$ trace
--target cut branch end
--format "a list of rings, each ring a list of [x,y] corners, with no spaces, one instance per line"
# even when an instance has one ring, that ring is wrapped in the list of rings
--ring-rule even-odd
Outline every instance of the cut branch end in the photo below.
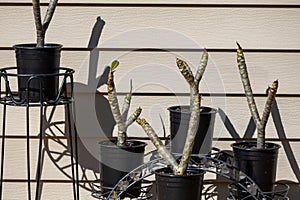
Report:
[[[240,44],[236,41],[236,43],[238,47],[238,49],[240,49],[241,51],[242,48]]]

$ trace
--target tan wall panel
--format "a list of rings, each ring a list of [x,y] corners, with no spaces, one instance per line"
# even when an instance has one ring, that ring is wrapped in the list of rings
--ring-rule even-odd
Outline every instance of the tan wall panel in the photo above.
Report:
[[[45,150],[44,154],[42,174],[42,179],[49,180],[71,180],[71,167],[69,166],[71,162],[70,153],[66,153],[67,150],[65,146],[68,146],[65,138],[59,140],[63,145],[54,142],[54,139],[45,139],[49,141],[43,143],[43,145],[49,143],[49,145],[44,146],[43,150]],[[27,162],[26,155],[27,157],[26,144],[26,139],[9,139],[11,138],[5,140],[5,160],[4,175],[4,179],[27,180]],[[31,179],[35,180],[36,177],[38,149],[38,139],[30,139],[30,155],[31,159],[30,163],[31,167]]]
[[[84,95],[86,97],[77,96],[76,113],[77,127],[80,140],[79,145],[81,154],[86,158],[91,158],[82,160],[83,166],[96,169],[99,149],[98,142],[104,135],[112,132],[115,134],[116,130],[111,119],[105,98],[100,95],[96,96],[92,95],[88,97]],[[226,129],[220,115],[216,116],[215,130],[214,135],[215,138],[231,138],[230,133],[234,134],[236,133],[242,138],[248,126],[250,115],[245,98],[240,97],[228,98],[214,98],[204,97],[203,105],[221,108],[232,124],[233,130]],[[152,125],[159,135],[163,137],[163,132],[162,125],[159,119],[160,114],[165,124],[167,135],[169,135],[169,114],[166,107],[181,104],[188,104],[189,97],[143,97],[133,96],[131,112],[140,105],[143,109],[142,117],[146,118]],[[25,157],[25,144],[24,134],[15,133],[24,130],[24,118],[18,118],[14,124],[7,124],[7,135],[23,136],[23,139],[8,139],[7,152],[13,152],[7,155],[17,155],[12,157],[7,157],[6,170],[9,170],[11,165],[16,166],[21,169],[17,173],[13,172],[7,174],[17,178],[24,177],[25,167],[24,160],[20,159]],[[287,98],[277,98],[279,113],[284,132],[279,132],[281,138],[299,138],[297,133],[298,127],[298,120],[291,114],[299,111],[299,105],[298,98],[291,99]],[[55,168],[63,166],[70,161],[67,156],[63,156],[64,159],[58,159],[60,154],[66,150],[66,147],[59,143],[55,143],[54,140],[50,140],[49,151],[55,151],[51,154],[56,161],[57,166],[53,166],[51,159],[46,159],[45,164],[45,171],[42,176],[45,178],[61,178],[62,173]],[[57,109],[57,113],[53,119],[51,127],[52,131],[46,130],[47,135],[64,136],[65,132],[63,124],[58,124],[57,129],[53,124],[62,122],[64,109]],[[128,135],[136,137],[147,137],[142,130],[137,124],[133,124],[128,130]],[[268,124],[267,131],[267,137],[275,139],[279,137],[273,122],[273,118],[271,117]],[[37,139],[31,139],[33,163],[31,167],[35,168],[36,157]],[[260,113],[266,98],[256,98]],[[36,119],[31,121],[31,127],[38,129],[38,117],[35,116]],[[19,115],[20,109],[15,108],[13,115]],[[219,141],[216,141],[216,147],[223,148],[223,146],[218,146]],[[275,119],[279,120],[278,113],[274,112],[276,116]],[[37,132],[31,132],[31,135],[37,135]],[[299,151],[294,151],[295,155]],[[150,144],[148,148],[152,149]],[[32,112],[33,116],[36,113]],[[64,141],[66,140],[58,139]]]
[[[279,157],[277,171],[277,176],[276,180],[281,180],[292,181],[297,182],[296,175],[293,171],[294,168],[297,172],[297,163],[299,163],[299,155],[295,152],[299,151],[299,143],[295,142],[289,142],[284,145],[281,143],[275,142],[281,145],[279,152]],[[64,175],[60,170],[64,170],[70,177],[70,168],[64,169],[65,165],[59,165],[58,163],[53,163],[46,158],[44,159],[45,166],[43,169],[43,175],[42,180],[44,180],[45,194],[46,196],[57,190],[54,188],[49,189],[49,191],[46,190],[47,186],[55,183],[60,184],[64,184],[70,189],[72,184],[69,178]],[[27,172],[21,167],[26,164],[24,163],[25,153],[21,153],[21,154],[16,151],[10,151],[10,156],[6,159],[5,178],[11,181],[15,181],[17,185],[18,184],[22,185],[20,191],[26,190],[26,175],[22,175]],[[81,175],[82,171],[81,170],[82,162],[80,162],[80,181],[93,181],[97,178],[93,175],[93,169],[87,168],[85,172],[86,177],[83,180]],[[230,144],[234,143],[233,141],[229,142],[219,141],[214,142],[214,146],[222,150],[231,150]],[[11,183],[4,182],[4,195],[10,191],[9,186]],[[11,140],[7,143],[14,143],[14,145],[17,145],[25,141],[19,140],[12,141]],[[91,157],[85,157],[87,163]],[[289,147],[292,152],[291,152],[283,147]],[[152,144],[149,144],[149,149],[154,147]],[[71,189],[66,191],[62,194],[71,192]],[[33,164],[31,169],[35,171],[35,167]],[[36,155],[36,151],[33,151],[32,155]],[[90,188],[89,186],[85,186],[86,189]],[[294,161],[290,158],[295,157]],[[34,177],[34,171],[32,171],[33,173],[32,177]],[[13,162],[11,157],[14,156]],[[67,160],[70,158],[62,158]],[[35,188],[33,182],[32,187]],[[49,181],[54,182],[49,184]],[[35,160],[32,156],[33,162]],[[33,140],[32,143],[36,143]],[[56,167],[54,164],[58,164]],[[82,193],[87,193],[87,191]],[[288,154],[289,156],[285,155]]]
[[[76,117],[79,134],[90,137],[105,135],[110,135],[114,128],[114,124],[109,106],[105,96],[92,94],[90,95],[79,93],[75,94],[76,102]],[[171,96],[134,96],[132,100],[131,113],[139,106],[143,108],[142,118],[143,117],[149,120],[158,133],[162,135],[162,125],[159,119],[159,115],[161,115],[165,123],[168,131],[169,123],[169,113],[167,109],[169,106],[178,105],[189,104],[189,97]],[[209,106],[222,109],[224,113],[228,116],[234,127],[241,137],[244,134],[250,119],[250,115],[245,97],[229,97],[225,98],[217,97],[203,97],[202,105]],[[300,138],[297,133],[298,127],[298,123],[297,119],[293,113],[297,113],[300,108],[299,98],[277,98],[279,113],[286,134],[288,138]],[[7,111],[7,118],[6,135],[26,136],[26,130],[25,111],[16,107],[13,112]],[[54,132],[61,136],[65,133],[64,124],[64,115],[65,111],[62,106],[56,110],[50,126]],[[39,132],[39,111],[36,109],[30,113],[30,135],[37,136]],[[215,137],[230,137],[221,120],[220,115],[217,116]],[[133,124],[128,130],[129,136],[142,137],[147,136],[137,124]],[[268,134],[267,136],[271,138],[278,137],[271,117],[267,128]],[[261,114],[266,98],[261,97],[256,99],[259,109]],[[47,111],[46,118],[49,119],[50,107]],[[119,101],[123,102],[123,96],[120,96]],[[52,134],[47,128],[46,133]],[[18,118],[14,118],[17,114]],[[57,126],[53,126],[56,122]],[[10,106],[8,110],[12,108]],[[0,119],[2,120],[2,114]],[[61,129],[62,133],[59,132]]]
[[[170,106],[181,104],[188,104],[188,97],[154,97],[150,98],[140,97],[134,97],[132,101],[133,101],[132,109],[140,105],[143,109],[142,116],[151,122],[156,131],[162,135],[162,126],[158,116],[161,115],[166,125],[167,133],[169,129],[169,113],[166,109]],[[244,135],[251,117],[245,98],[240,97],[228,98],[225,99],[216,97],[210,98],[205,96],[202,105],[209,106],[215,108],[221,109],[228,117],[236,131],[242,138]],[[298,138],[298,134],[294,132],[298,129],[298,123],[297,118],[290,114],[296,112],[300,109],[298,101],[298,98],[291,99],[285,98],[277,98],[277,105],[280,113],[274,111],[275,119],[279,121],[278,114],[280,115],[284,130],[287,138]],[[218,113],[216,116],[216,120],[214,137],[231,137],[228,131],[225,127]],[[270,117],[267,127],[267,137],[272,138],[279,138],[272,117]],[[256,98],[256,102],[261,113],[266,100],[265,98]],[[132,125],[128,131],[132,130],[135,134],[141,128],[135,125]]]
[[[299,48],[300,39],[297,37],[299,30],[299,26],[298,19],[300,15],[297,8],[282,9],[240,8],[152,8],[133,8],[129,7],[123,8],[107,7],[103,8],[95,7],[58,7],[54,20],[49,28],[46,41],[61,43],[66,46],[79,47],[83,47],[87,46],[91,31],[97,16],[101,16],[106,22],[101,40],[103,47],[134,47],[139,48],[143,47],[166,48],[195,48],[204,46],[208,48],[235,48],[235,41],[239,41],[247,48]],[[11,46],[16,43],[35,42],[35,36],[34,26],[31,7],[0,7],[1,17],[4,23],[3,27],[0,32],[1,38],[0,42],[1,46]],[[22,19],[22,23],[18,23],[20,20],[15,19]],[[181,13],[179,17],[177,13]],[[238,20],[235,16],[239,16]]]
[[[69,200],[73,199],[73,193],[72,184],[70,183],[44,183],[43,186],[41,197],[42,200],[49,200],[53,199],[58,200],[64,200],[68,199]],[[5,183],[3,187],[3,199],[10,200],[20,199],[27,198],[27,185],[24,181],[24,183],[16,183],[12,182],[14,183]],[[85,200],[92,200],[94,199],[89,191],[82,189],[80,189],[80,199]],[[33,200],[35,197],[35,184],[32,184],[32,189],[31,196]]]
[[[115,74],[118,85],[118,90],[124,92],[128,91],[128,83],[131,78],[133,81],[135,90],[139,92],[163,92],[167,93],[182,92],[189,92],[188,85],[182,77],[176,65],[176,57],[186,60],[195,71],[200,61],[201,53],[151,53],[131,52],[120,54],[115,53],[115,58],[112,53],[104,52],[100,56],[100,60],[98,70],[99,75],[104,72],[103,66],[109,65],[113,59],[119,59],[121,64],[118,70]],[[254,92],[259,93],[264,93],[269,84],[274,80],[279,79],[280,84],[279,89],[279,93],[299,93],[297,86],[300,82],[296,74],[300,73],[298,69],[299,63],[298,54],[260,53],[245,53],[252,85]],[[241,81],[236,62],[236,54],[234,53],[210,53],[209,63],[201,84],[201,91],[207,93],[243,93]],[[88,65],[81,65],[79,70],[77,70],[77,81],[80,78],[86,79],[90,69]]]
[[[7,107],[6,122],[6,135],[26,136],[26,108],[24,107],[10,106]],[[40,124],[39,126],[40,118],[40,109],[35,107],[31,107],[29,110],[29,114],[30,134],[32,136],[36,136],[39,134],[40,130]],[[60,106],[58,106],[53,117],[56,122],[60,122],[65,120],[65,116],[64,115],[65,111],[64,107]],[[43,125],[43,129],[47,128],[47,126],[49,123],[50,112],[52,111],[53,107],[49,107],[45,110],[43,110],[43,115],[45,118]],[[2,123],[3,115],[3,105],[1,105],[1,121]],[[1,126],[2,128],[2,124],[1,122]],[[62,125],[62,129],[64,129],[63,127]]]
[[[68,145],[66,139],[56,138],[45,138],[43,144],[43,155],[42,159],[43,163],[42,174],[41,180],[56,182],[57,181],[71,182],[72,178],[70,150],[69,151],[70,145]],[[5,143],[5,155],[4,180],[13,180],[21,182],[27,179],[27,163],[26,138],[6,138]],[[91,181],[99,179],[99,147],[97,144],[97,154],[92,154],[86,150],[90,150],[88,146],[82,145],[82,141],[86,139],[90,139],[97,143],[101,140],[96,137],[92,138],[80,137],[78,148],[79,156],[79,176],[81,182],[87,181]],[[37,161],[38,151],[38,139],[34,138],[30,138],[30,150],[31,180],[36,180]],[[149,140],[144,140],[147,144],[145,152],[147,153],[154,150],[155,148],[150,142]],[[149,161],[149,156],[145,158],[145,162]],[[2,138],[0,141],[2,144]]]
[[[132,78],[135,92],[169,93],[188,93],[188,86],[177,69],[175,61],[177,56],[187,61],[194,70],[198,65],[201,56],[201,52],[160,52],[106,51],[100,51],[99,58],[93,57],[89,51],[62,51],[61,66],[73,68],[75,72],[74,76],[75,82],[86,84],[92,87],[95,92],[97,83],[105,68],[115,59],[120,60],[120,66],[115,74],[117,89],[120,92],[127,92],[129,88],[129,82]],[[252,85],[254,93],[264,93],[269,84],[275,79],[279,79],[279,89],[278,93],[285,94],[295,94],[300,93],[299,84],[300,66],[299,53],[245,53],[245,54]],[[201,83],[201,92],[208,93],[243,93],[242,86],[236,63],[236,52],[225,53],[211,52],[208,66]],[[15,59],[13,51],[1,51],[0,57],[0,61],[4,67],[11,66],[15,66]],[[16,85],[15,81],[11,81],[12,87]],[[106,88],[104,87],[100,92],[105,92]],[[85,93],[91,91],[81,91]]]
[[[212,1],[206,0],[199,1],[195,0],[191,0],[183,2],[179,0],[168,0],[164,1],[150,0],[140,0],[138,3],[161,3],[166,4],[175,3],[186,4],[190,3],[197,4],[206,4],[204,3],[211,4],[274,4],[285,5],[285,4],[289,5],[290,4],[295,5],[299,4],[297,0],[289,0],[279,1],[281,0],[263,1],[256,0],[254,1],[243,1],[243,2],[236,0],[224,0],[221,2],[216,0]],[[59,0],[60,3],[136,3],[138,2],[130,0],[107,0],[99,2],[99,0],[90,0],[86,1],[80,0],[71,0],[73,1],[67,0]],[[12,0],[9,2],[23,3],[23,2],[27,3],[31,3],[31,1],[27,0]],[[47,0],[41,0],[41,2],[46,3],[49,1]]]
[[[61,43],[66,47],[87,47],[93,27],[99,15],[106,22],[98,47],[116,48],[120,47],[131,48],[213,48],[236,49],[235,41],[239,41],[245,49],[298,49],[300,45],[299,30],[299,8],[286,8],[282,7],[272,8],[267,7],[203,7],[199,8],[153,7],[79,7],[59,6],[47,35],[46,41]],[[100,59],[95,69],[89,68],[90,56],[89,51],[63,51],[61,65],[75,69],[76,124],[79,132],[80,176],[84,173],[88,176],[83,180],[95,180],[98,175],[92,172],[98,170],[99,139],[106,134],[117,134],[105,96],[99,94],[95,95],[96,90],[106,92],[106,86],[98,87],[97,84],[105,66],[115,59],[119,59],[122,63],[116,74],[117,89],[121,92],[128,91],[129,80],[133,78],[134,92],[173,93],[186,93],[189,89],[175,66],[175,57],[182,57],[194,66],[199,62],[200,53],[177,53],[106,51],[101,51]],[[299,86],[299,53],[245,53],[255,94],[263,93],[270,82],[275,79],[280,80],[279,94],[300,94]],[[26,197],[26,183],[18,181],[26,179],[26,139],[25,108],[9,106],[7,112],[6,134],[11,137],[6,139],[5,178],[16,182],[4,183],[4,199],[12,200]],[[42,179],[55,181],[44,183],[41,199],[72,199],[72,183],[61,183],[70,180],[71,169],[68,165],[70,157],[67,151],[69,144],[62,138],[52,138],[43,142],[48,150],[45,154]],[[206,93],[243,93],[237,69],[235,53],[210,52],[210,61],[208,70],[201,85],[201,90]],[[35,34],[31,6],[0,6],[0,15],[2,24],[0,32],[0,47],[9,47],[17,43],[35,42]],[[244,97],[203,97],[203,105],[222,109],[232,124],[231,130],[227,131],[219,114],[216,118],[214,138],[230,138],[235,134],[243,137],[250,119],[250,114]],[[300,98],[292,97],[278,97],[277,102],[278,110],[274,109],[274,119],[270,117],[267,128],[267,138],[298,139],[299,122],[297,114],[300,110]],[[131,111],[140,105],[143,109],[142,116],[150,122],[159,135],[163,136],[162,124],[159,119],[160,114],[169,135],[169,113],[166,107],[179,104],[188,104],[189,96],[133,96]],[[299,142],[287,142],[276,142],[282,145],[279,156],[277,180],[285,180],[299,182],[298,168],[300,147]],[[32,179],[35,175],[38,139],[33,137],[39,135],[39,110],[35,108],[30,111],[31,158]],[[186,4],[215,4],[300,5],[296,0],[249,1],[239,2],[235,0],[221,1],[203,1],[189,0]],[[48,136],[65,136],[65,109],[61,106],[58,107],[52,120],[51,130],[45,130]],[[13,50],[1,50],[0,55],[1,67],[16,65]],[[100,1],[60,0],[61,3],[137,3],[127,0]],[[146,137],[146,135],[138,125],[134,124],[128,130],[129,136]],[[231,142],[226,142],[215,139],[214,146],[223,149],[230,149]],[[158,1],[141,0],[138,3],[159,3],[166,4],[183,2],[178,0]],[[87,190],[81,188],[81,199],[94,199]],[[261,113],[266,98],[256,98]],[[30,3],[30,0],[11,0],[17,3]],[[153,149],[153,145],[148,143],[147,152]],[[0,123],[3,120],[1,104]],[[47,109],[47,119],[52,108]],[[83,172],[81,167],[88,170]],[[284,128],[277,133],[277,129]],[[120,102],[124,96],[120,96]]]

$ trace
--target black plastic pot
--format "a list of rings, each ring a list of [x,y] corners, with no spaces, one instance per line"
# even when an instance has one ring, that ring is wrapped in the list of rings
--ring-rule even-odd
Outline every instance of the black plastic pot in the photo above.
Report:
[[[51,100],[56,99],[58,91],[59,83],[59,77],[54,75],[49,77],[49,74],[55,74],[59,73],[60,59],[62,45],[58,44],[47,44],[43,47],[36,47],[36,44],[19,44],[14,46],[16,56],[17,72],[20,76],[18,78],[19,97],[34,102],[41,100]],[[27,98],[27,88],[29,92]],[[38,79],[34,77],[37,75]]]
[[[163,168],[155,171],[156,185],[156,196],[157,200],[201,200],[204,172],[199,169],[188,169],[186,175],[173,175],[171,169],[167,168]]]
[[[106,140],[108,141],[102,141],[98,144],[100,144],[100,173],[101,185],[104,189],[104,193],[109,191],[129,172],[143,164],[145,147],[146,143],[139,141],[127,141],[128,145],[120,147],[116,145],[116,140],[110,140],[112,141]],[[133,197],[138,197],[140,193],[141,185],[140,181],[132,185],[124,194],[124,196]]]
[[[171,144],[171,149],[172,153],[182,153],[188,129],[190,117],[190,111],[189,106],[173,106],[168,108],[170,115],[170,122]],[[210,153],[212,145],[212,141],[214,128],[215,117],[217,110],[212,108],[206,107],[201,107],[200,117],[199,124],[192,153],[195,154],[206,154]]]
[[[233,149],[234,157],[234,165],[252,179],[259,187],[263,192],[272,193],[274,189],[274,185],[276,177],[277,165],[278,152],[280,145],[272,143],[266,143],[266,149],[256,149],[256,142],[238,142],[240,143],[235,143],[231,145]]]

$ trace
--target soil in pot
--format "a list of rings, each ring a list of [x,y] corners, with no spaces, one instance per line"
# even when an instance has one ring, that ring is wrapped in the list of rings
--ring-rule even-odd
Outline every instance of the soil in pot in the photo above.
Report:
[[[190,117],[190,113],[189,106],[173,106],[168,108],[170,115],[170,122],[171,144],[171,149],[172,153],[182,153],[184,146],[185,139],[187,135]],[[192,154],[207,154],[211,152],[212,142],[214,127],[215,117],[217,110],[212,108],[201,106],[200,118],[198,128],[193,149]]]
[[[193,200],[201,200],[204,173],[202,170],[194,168],[190,168],[187,170],[187,174],[183,175],[174,175],[171,170],[172,169],[167,168],[163,168],[155,171],[156,187],[156,194],[157,200],[186,200],[184,199]]]
[[[280,145],[273,143],[266,143],[266,149],[256,149],[256,142],[238,142],[240,143],[235,143],[231,145],[233,149],[234,157],[234,165],[242,171],[254,181],[263,192],[268,192],[272,193],[274,189],[274,185],[276,177],[277,165],[278,156],[278,152]]]
[[[104,189],[104,193],[108,192],[129,172],[143,164],[145,147],[146,143],[139,141],[127,141],[128,145],[120,147],[116,145],[116,140],[106,141],[102,141],[98,144],[100,144],[100,173],[101,185]],[[123,193],[123,196],[132,197],[138,197],[140,193],[141,185],[141,180],[135,183]]]
[[[47,44],[42,48],[36,46],[36,44],[19,44],[14,46],[16,56],[17,72],[19,75],[21,74],[25,76],[19,76],[18,78],[19,98],[28,100],[32,102],[36,102],[42,100],[52,100],[56,99],[58,91],[59,83],[59,77],[51,74],[58,74],[60,65],[60,58],[62,45],[58,44]],[[27,87],[29,92],[27,98]],[[35,76],[39,75],[37,79]],[[45,76],[39,76],[41,75],[47,75]]]

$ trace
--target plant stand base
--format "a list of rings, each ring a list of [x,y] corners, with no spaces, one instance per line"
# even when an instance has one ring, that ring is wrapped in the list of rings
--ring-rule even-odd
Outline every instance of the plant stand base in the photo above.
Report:
[[[32,182],[36,180],[35,200],[39,200],[41,195],[42,185],[41,179],[43,166],[43,159],[42,155],[43,151],[42,146],[44,139],[46,127],[43,122],[44,118],[45,107],[62,105],[66,107],[66,121],[65,125],[69,132],[68,142],[70,143],[70,162],[72,177],[73,200],[79,200],[79,189],[78,160],[77,137],[77,131],[72,129],[71,112],[71,108],[73,101],[73,90],[68,91],[67,86],[68,81],[73,89],[73,76],[74,70],[67,68],[59,68],[60,73],[50,74],[51,77],[61,77],[61,86],[56,97],[52,100],[47,101],[41,97],[38,101],[32,102],[28,99],[21,99],[14,94],[10,86],[16,76],[17,78],[20,74],[15,73],[16,67],[11,67],[9,68],[4,68],[0,69],[0,74],[1,82],[5,87],[5,91],[1,91],[0,87],[0,103],[3,107],[2,114],[2,140],[1,144],[0,183],[0,200],[2,200],[3,185],[5,154],[5,148],[6,130],[5,125],[7,122],[7,106],[26,107],[26,137],[25,135],[26,143],[26,153],[27,175],[27,199],[29,200],[33,199],[32,194]],[[30,121],[32,107],[39,108],[39,131],[37,155],[36,179],[32,180],[31,157],[30,151],[31,149],[31,145],[30,134],[32,121]],[[45,76],[37,74],[32,77],[37,78]],[[33,78],[29,75],[27,75],[29,79]],[[27,92],[28,88],[26,88]]]
[[[233,159],[232,155],[226,151],[222,151],[213,147],[213,152],[209,155],[194,155],[191,159],[191,163],[195,167],[200,169],[206,173],[210,173],[215,174],[224,178],[232,182],[233,186],[237,185],[244,192],[249,195],[250,198],[254,200],[270,200],[258,187],[255,182],[251,179],[245,174],[237,168],[231,164]],[[167,166],[163,159],[158,155],[157,151],[153,151],[145,155],[145,160],[150,160],[134,170],[130,172],[122,179],[116,185],[110,192],[108,196],[101,193],[101,187],[94,188],[92,195],[94,197],[101,200],[110,200],[115,199],[120,200],[121,195],[126,191],[126,188],[130,187],[134,182],[129,185],[125,185],[125,187],[121,187],[124,183],[128,183],[132,181],[132,177],[135,177],[134,174],[138,173],[141,175],[135,181],[147,180],[147,178],[154,175],[155,170],[163,168]],[[279,199],[288,200],[287,195],[289,189],[288,185],[277,184],[276,193],[276,198],[278,195]],[[246,186],[238,181],[234,175],[238,171],[243,178],[251,187]],[[202,199],[211,199],[213,191],[208,191],[209,189],[202,191]],[[147,199],[152,198],[151,189],[152,188],[148,189],[147,197],[133,198],[134,200]],[[228,200],[238,200],[236,199],[229,199],[232,197],[228,197]],[[176,159],[180,157],[180,155],[176,155]],[[284,194],[284,197],[279,196]],[[230,194],[230,188],[229,191]]]
[[[277,182],[276,181],[274,191],[272,194],[268,193],[264,193],[266,199],[264,200],[289,200],[288,195],[289,189],[290,189],[289,185],[283,183]],[[237,194],[239,189],[240,189],[236,184],[232,183],[228,185],[229,193],[230,191],[230,196],[226,198],[228,199],[226,200],[238,200],[242,198],[240,198],[236,197],[236,193]],[[249,197],[245,197],[241,200],[248,200],[253,199],[252,195],[249,195]]]
[[[93,189],[92,196],[97,199],[102,200],[109,200],[111,199],[110,194],[113,190],[115,188],[109,188],[101,186],[100,181],[101,180],[96,180],[92,185]],[[152,183],[148,182],[150,183],[143,183],[141,188],[140,189],[140,195],[137,197],[131,197],[133,198],[127,197],[126,199],[145,200],[151,199],[153,197],[152,193],[151,195]],[[126,191],[124,191],[124,192],[126,196]],[[104,191],[106,192],[103,192]]]

